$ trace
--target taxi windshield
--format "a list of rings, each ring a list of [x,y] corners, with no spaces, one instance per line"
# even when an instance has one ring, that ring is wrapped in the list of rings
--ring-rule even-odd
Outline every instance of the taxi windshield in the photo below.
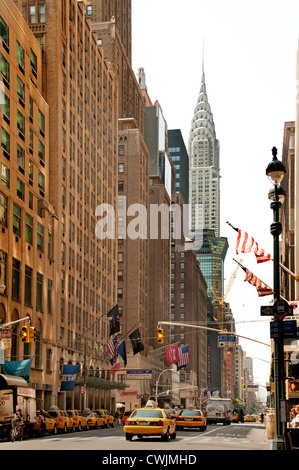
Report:
[[[163,418],[163,414],[161,410],[153,410],[141,409],[143,410],[138,410],[134,411],[132,415],[130,416],[135,418],[138,417],[146,417],[159,418]]]

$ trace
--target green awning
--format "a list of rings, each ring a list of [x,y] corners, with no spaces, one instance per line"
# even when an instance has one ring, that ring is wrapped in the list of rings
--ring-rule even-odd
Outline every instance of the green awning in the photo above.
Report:
[[[120,383],[113,381],[112,381],[97,377],[87,377],[86,380],[86,384],[88,387],[101,388],[99,389],[111,390],[116,389],[123,390],[129,386],[124,383]],[[84,384],[84,378],[81,377],[80,379],[76,380],[75,385],[78,385],[83,386]]]

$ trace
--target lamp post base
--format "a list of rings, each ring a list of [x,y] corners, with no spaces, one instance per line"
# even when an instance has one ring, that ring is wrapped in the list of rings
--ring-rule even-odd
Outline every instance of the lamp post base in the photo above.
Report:
[[[279,435],[275,435],[273,441],[272,450],[285,450],[284,441],[283,437]]]

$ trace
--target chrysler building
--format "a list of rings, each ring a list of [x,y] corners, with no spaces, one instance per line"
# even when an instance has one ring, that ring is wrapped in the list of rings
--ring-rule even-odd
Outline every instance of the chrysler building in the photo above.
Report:
[[[195,108],[190,131],[188,147],[189,159],[189,203],[191,206],[191,216],[190,223],[191,231],[200,228],[214,230],[216,238],[220,236],[220,186],[219,163],[219,142],[216,138],[215,126],[206,91],[205,74],[203,68],[201,85],[198,100]],[[201,210],[197,211],[200,206]]]

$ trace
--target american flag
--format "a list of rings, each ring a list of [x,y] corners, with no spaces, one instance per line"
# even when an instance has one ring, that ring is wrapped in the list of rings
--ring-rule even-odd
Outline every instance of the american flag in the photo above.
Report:
[[[244,282],[248,282],[254,286],[256,287],[259,297],[260,297],[273,294],[273,291],[271,287],[270,287],[262,281],[250,271],[251,270],[246,269],[246,275],[244,281]]]
[[[177,364],[177,370],[179,370],[181,368],[186,366],[189,362],[189,353],[188,346],[183,346],[178,349],[179,356],[179,360]]]
[[[249,253],[253,251],[256,257],[257,261],[257,263],[260,263],[265,262],[271,260],[271,256],[269,253],[265,252],[265,250],[259,247],[257,242],[247,233],[242,231],[238,229],[238,235],[236,245],[236,252],[237,254],[242,253]]]
[[[116,362],[117,356],[117,334],[113,339],[108,342],[107,346],[112,358],[114,363]]]

